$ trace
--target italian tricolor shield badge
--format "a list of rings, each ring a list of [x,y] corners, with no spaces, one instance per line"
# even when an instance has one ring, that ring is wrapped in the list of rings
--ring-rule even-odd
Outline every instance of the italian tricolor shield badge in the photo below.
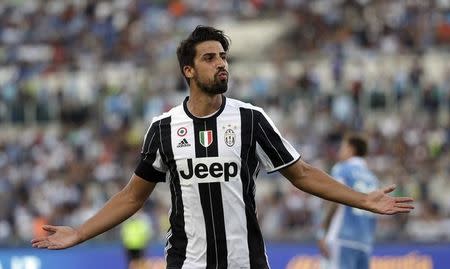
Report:
[[[208,130],[204,131],[200,131],[199,134],[199,138],[201,145],[205,146],[203,147],[207,147],[212,144],[213,138],[213,132],[211,130]]]

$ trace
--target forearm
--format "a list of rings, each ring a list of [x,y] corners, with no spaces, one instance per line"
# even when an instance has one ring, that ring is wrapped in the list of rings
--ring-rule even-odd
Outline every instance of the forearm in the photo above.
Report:
[[[330,227],[333,216],[334,215],[336,211],[338,206],[335,202],[329,202],[324,205],[324,210],[325,214],[322,221],[320,226],[316,233],[316,237],[318,240],[322,240],[325,238],[326,234]]]
[[[143,202],[133,199],[127,195],[126,191],[122,189],[122,191],[113,196],[104,206],[101,210],[97,212],[94,216],[89,219],[77,229],[81,239],[80,243],[96,236],[114,227],[122,222],[128,218],[136,212],[143,206]]]
[[[367,206],[367,195],[356,191],[340,183],[324,172],[306,163],[301,162],[296,169],[292,169],[283,173],[297,188],[327,200],[367,210],[371,210]]]
[[[326,214],[322,222],[321,228],[325,230],[323,231],[328,231],[329,228],[331,224],[332,219],[336,211],[338,206],[336,203],[332,202],[330,202],[328,207],[327,208]]]

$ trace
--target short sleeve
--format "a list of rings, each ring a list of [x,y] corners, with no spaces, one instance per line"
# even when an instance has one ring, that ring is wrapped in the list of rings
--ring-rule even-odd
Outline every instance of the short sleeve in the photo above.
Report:
[[[290,143],[286,139],[282,137],[280,133],[272,121],[263,110],[256,111],[255,124],[256,154],[261,163],[268,173],[272,173],[288,166],[300,159],[300,155]]]
[[[153,182],[163,182],[165,181],[167,169],[161,157],[159,148],[161,143],[160,142],[161,136],[160,138],[159,125],[160,121],[154,121],[148,129],[144,139],[143,145],[141,150],[140,159],[134,173],[138,176],[148,181]]]
[[[345,174],[344,167],[342,164],[338,164],[334,165],[331,171],[331,174],[334,179],[339,182],[343,184],[346,184],[345,178]]]

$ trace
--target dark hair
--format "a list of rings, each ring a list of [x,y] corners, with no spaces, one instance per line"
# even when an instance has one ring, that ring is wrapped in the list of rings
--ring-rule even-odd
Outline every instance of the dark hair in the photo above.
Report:
[[[354,155],[361,157],[363,157],[367,155],[368,150],[368,146],[367,139],[361,135],[355,134],[349,134],[345,136],[344,140],[352,147],[354,151]]]
[[[223,31],[216,29],[212,27],[199,25],[195,29],[187,38],[181,42],[177,49],[177,56],[181,72],[189,84],[189,79],[185,77],[183,70],[184,66],[194,66],[194,60],[196,53],[196,45],[202,42],[207,41],[216,41],[220,42],[224,50],[227,52],[229,48],[230,42],[229,37],[224,34]]]

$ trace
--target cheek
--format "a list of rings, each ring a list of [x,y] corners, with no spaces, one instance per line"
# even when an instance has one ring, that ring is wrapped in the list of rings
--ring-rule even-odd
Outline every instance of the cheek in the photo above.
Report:
[[[202,80],[209,80],[213,77],[214,77],[215,72],[212,68],[206,67],[202,68],[199,68],[196,73],[198,78]]]

